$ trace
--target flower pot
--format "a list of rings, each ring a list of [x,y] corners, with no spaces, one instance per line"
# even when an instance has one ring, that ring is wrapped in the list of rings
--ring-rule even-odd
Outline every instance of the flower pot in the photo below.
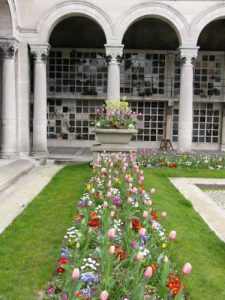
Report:
[[[137,130],[133,129],[95,129],[94,131],[96,135],[96,140],[100,142],[102,144],[127,144],[130,142],[132,135],[137,133]]]

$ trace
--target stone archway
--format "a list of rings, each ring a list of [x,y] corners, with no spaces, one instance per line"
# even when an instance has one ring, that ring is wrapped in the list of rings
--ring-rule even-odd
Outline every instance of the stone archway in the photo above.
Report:
[[[0,3],[0,36],[3,37],[12,37],[13,35],[13,22],[9,5],[7,0],[2,0]]]
[[[219,4],[214,6],[213,6],[208,9],[203,11],[195,17],[195,18],[192,22],[190,28],[190,36],[192,37],[192,41],[194,45],[197,45],[197,42],[200,35],[205,26],[213,21],[215,21],[219,19],[223,19],[225,15],[225,8],[224,4]]]
[[[82,1],[82,3],[78,2],[79,3],[72,3],[70,1],[68,2],[61,3],[53,7],[54,8],[47,12],[45,16],[40,21],[37,27],[38,32],[40,33],[38,42],[48,43],[51,34],[56,25],[64,19],[74,16],[81,16],[89,18],[95,22],[101,27],[105,34],[107,43],[112,39],[115,33],[113,24],[109,16],[102,10],[98,7],[93,4],[86,2]]]
[[[175,31],[179,40],[179,45],[185,44],[189,39],[187,30],[188,26],[186,19],[177,11],[171,7],[167,5],[160,3],[155,2],[149,3],[144,2],[132,7],[130,10],[125,12],[119,19],[116,24],[115,29],[117,33],[117,37],[119,41],[122,41],[124,35],[128,28],[134,23],[143,18],[155,18],[160,19],[164,21],[170,25]]]

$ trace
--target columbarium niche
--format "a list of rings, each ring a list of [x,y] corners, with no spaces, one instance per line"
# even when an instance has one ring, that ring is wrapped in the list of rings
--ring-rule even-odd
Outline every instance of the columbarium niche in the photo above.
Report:
[[[48,82],[47,86],[48,98],[47,106],[48,128],[48,139],[54,139],[72,142],[79,140],[94,140],[96,136],[92,133],[96,116],[96,109],[101,107],[106,98],[107,88],[107,74],[108,70],[107,63],[105,59],[105,49],[106,39],[103,31],[97,23],[85,17],[78,16],[68,18],[62,21],[56,26],[51,35],[49,42],[51,46],[47,68],[47,74]]]
[[[154,18],[147,18],[136,21],[128,28],[123,38],[124,50],[124,55],[121,64],[121,96],[125,95],[129,101],[132,109],[143,114],[140,118],[138,134],[133,137],[133,140],[140,141],[153,142],[152,145],[158,146],[161,140],[166,138],[171,139],[171,111],[170,104],[176,99],[179,92],[175,88],[174,82],[175,82],[174,70],[175,58],[175,51],[179,46],[179,41],[176,33],[170,24],[162,20]]]

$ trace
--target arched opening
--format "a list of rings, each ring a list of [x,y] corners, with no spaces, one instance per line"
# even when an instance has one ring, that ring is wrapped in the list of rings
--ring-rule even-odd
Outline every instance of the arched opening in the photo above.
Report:
[[[124,51],[124,58],[121,64],[121,95],[126,95],[131,105],[132,110],[140,112],[143,114],[138,133],[133,139],[137,141],[148,141],[153,142],[151,146],[158,146],[158,142],[166,138],[167,122],[167,117],[168,103],[175,99],[179,92],[176,83],[176,76],[174,76],[175,65],[175,54],[176,50],[179,46],[179,40],[175,31],[172,26],[162,19],[149,17],[137,21],[129,27],[123,37]]]
[[[204,27],[199,36],[197,44],[199,47],[199,51],[198,56],[194,64],[194,100],[193,133],[193,142],[200,143],[206,143],[212,147],[220,144],[223,133],[221,135],[223,106],[225,75],[224,68],[225,34],[225,19],[220,19],[211,22]]]
[[[8,2],[7,0],[3,0],[1,1],[0,2],[0,36],[3,37],[12,37],[13,33],[13,29],[12,20],[11,14]]]
[[[105,60],[105,51],[104,44],[106,44],[106,38],[102,29],[95,21],[83,16],[73,16],[65,19],[58,23],[52,32],[49,41],[51,48],[49,56],[47,69],[48,87],[48,104],[47,108],[48,116],[48,133],[49,145],[51,145],[51,141],[57,139],[59,144],[72,143],[82,139],[82,141],[94,140],[95,136],[92,132],[94,125],[96,109],[102,106],[103,102],[106,97],[107,87],[107,64]]]

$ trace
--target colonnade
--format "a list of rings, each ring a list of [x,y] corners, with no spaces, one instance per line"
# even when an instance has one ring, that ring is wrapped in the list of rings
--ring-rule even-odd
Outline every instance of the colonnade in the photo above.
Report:
[[[1,157],[9,157],[18,155],[17,113],[16,92],[16,75],[15,71],[16,55],[18,48],[18,41],[14,39],[0,39],[0,52],[2,63],[1,73],[2,83],[1,134]],[[46,64],[48,55],[50,48],[50,44],[30,44],[30,52],[34,59],[34,84],[33,127],[33,137],[31,153],[34,155],[42,155],[47,154],[47,78],[47,71]],[[180,96],[179,105],[179,126],[178,145],[177,152],[182,153],[191,152],[192,147],[193,101],[193,60],[197,57],[198,47],[179,47],[182,64],[181,69]],[[120,99],[120,64],[123,53],[123,45],[105,45],[106,51],[106,55],[108,62],[108,74],[107,99]]]

